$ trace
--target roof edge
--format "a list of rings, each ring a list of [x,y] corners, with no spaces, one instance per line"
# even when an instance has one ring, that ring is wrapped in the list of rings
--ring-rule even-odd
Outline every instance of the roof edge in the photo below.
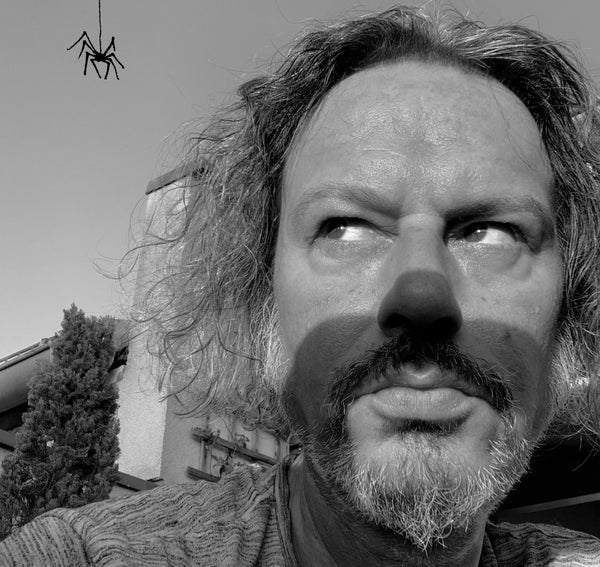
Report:
[[[192,163],[188,163],[170,170],[164,174],[157,177],[149,182],[146,187],[145,194],[148,195],[161,189],[173,183],[191,175],[197,175],[203,171],[204,167],[198,167],[198,164]]]

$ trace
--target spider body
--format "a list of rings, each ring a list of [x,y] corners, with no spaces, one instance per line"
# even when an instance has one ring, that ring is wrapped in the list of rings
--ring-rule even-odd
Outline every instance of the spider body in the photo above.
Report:
[[[119,79],[117,64],[124,70],[124,65],[120,62],[115,53],[115,38],[113,36],[107,48],[104,51],[100,42],[100,49],[96,48],[85,30],[78,39],[66,50],[71,50],[77,45],[81,43],[81,48],[78,57],[79,60],[85,52],[84,76],[87,72],[88,64],[91,63],[95,70],[99,78],[103,78],[98,68],[98,64],[105,64],[106,68],[103,79],[107,79],[112,67],[116,78]]]

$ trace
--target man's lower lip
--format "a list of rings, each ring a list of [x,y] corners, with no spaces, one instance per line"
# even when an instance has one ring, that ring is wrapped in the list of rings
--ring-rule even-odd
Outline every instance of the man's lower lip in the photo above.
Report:
[[[404,419],[434,421],[442,422],[448,420],[455,420],[469,413],[478,399],[468,395],[454,388],[417,389],[408,387],[395,386],[379,390],[375,393],[363,395],[352,403],[369,407],[382,417],[395,420]]]

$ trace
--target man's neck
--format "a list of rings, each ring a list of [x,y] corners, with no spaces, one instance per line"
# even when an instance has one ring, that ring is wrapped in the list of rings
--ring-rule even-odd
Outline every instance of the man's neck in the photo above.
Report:
[[[483,524],[467,541],[460,537],[460,545],[453,545],[452,541],[426,555],[400,537],[365,523],[348,511],[323,497],[314,480],[305,459],[300,456],[291,466],[288,472],[289,502],[292,541],[298,564],[302,567],[365,566],[411,565],[424,567],[428,566],[459,565],[466,567],[477,567],[481,552],[484,530]]]

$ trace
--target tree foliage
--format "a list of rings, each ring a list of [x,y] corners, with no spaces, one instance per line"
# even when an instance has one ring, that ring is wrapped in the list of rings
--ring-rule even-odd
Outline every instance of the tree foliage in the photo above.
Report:
[[[118,455],[117,388],[109,379],[108,372],[114,356],[113,335],[113,320],[106,318],[88,317],[73,304],[64,314],[61,330],[52,341],[52,361],[39,367],[29,385],[28,410],[24,416],[23,425],[17,434],[15,451],[2,462],[3,473],[0,477],[0,539],[42,512],[58,507],[74,507],[107,498],[117,475],[116,459]]]

